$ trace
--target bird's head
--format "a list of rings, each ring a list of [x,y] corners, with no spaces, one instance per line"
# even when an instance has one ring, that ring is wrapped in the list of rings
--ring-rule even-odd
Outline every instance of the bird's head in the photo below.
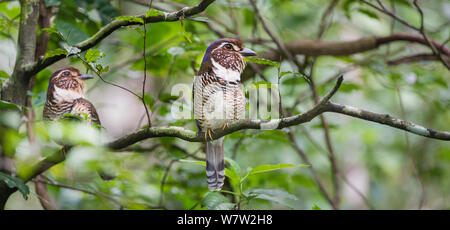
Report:
[[[92,79],[93,77],[87,74],[81,74],[79,70],[75,68],[71,67],[66,67],[68,68],[63,68],[58,70],[51,75],[48,88],[47,97],[54,97],[59,101],[71,101],[80,98],[84,97],[84,88],[85,86],[84,81],[88,79]]]
[[[222,38],[211,43],[207,49],[204,56],[201,67],[200,72],[208,71],[214,67],[219,68],[223,68],[229,71],[235,71],[241,73],[245,66],[244,57],[249,56],[254,56],[257,54],[255,52],[243,46],[240,40],[229,38]]]

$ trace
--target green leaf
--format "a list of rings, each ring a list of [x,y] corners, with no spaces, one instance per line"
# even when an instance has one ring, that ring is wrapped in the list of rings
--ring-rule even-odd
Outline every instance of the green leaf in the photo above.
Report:
[[[9,79],[10,77],[5,71],[1,70],[0,71],[0,84],[5,80]]]
[[[266,200],[280,204],[290,208],[296,208],[295,204],[294,206],[296,200],[299,200],[296,196],[289,193],[283,190],[279,189],[254,189],[249,191],[249,196],[253,198]]]
[[[165,15],[165,13],[157,10],[155,9],[151,9],[147,11],[145,16],[146,18],[156,16]]]
[[[57,49],[49,51],[46,53],[43,60],[45,61],[48,57],[49,58],[60,55],[68,55],[68,52],[66,50],[59,48],[57,48]]]
[[[181,159],[178,161],[182,162],[191,163],[198,164],[204,166],[206,166],[206,163],[203,161],[188,160],[184,159]]]
[[[267,59],[254,57],[245,57],[244,59],[245,61],[254,63],[259,64],[274,66],[274,67],[279,68],[280,66],[279,62],[272,61]]]
[[[136,22],[140,24],[144,24],[144,20],[142,18],[134,16],[118,16],[120,17],[116,17],[115,20],[122,20],[130,22]]]
[[[355,90],[359,90],[362,88],[359,85],[351,83],[342,83],[340,88],[339,89],[340,92],[349,93]]]
[[[144,97],[144,101],[146,105],[150,105],[148,106],[152,109],[154,105],[155,101],[154,101],[153,97],[149,96],[151,95],[145,94]]]
[[[281,164],[273,165],[266,165],[268,164],[258,166],[254,168],[249,172],[248,176],[254,175],[256,174],[268,172],[277,170],[285,168],[300,167],[306,167],[310,165],[301,164],[299,165],[290,164],[280,163]]]
[[[293,74],[293,72],[291,71],[284,71],[279,74],[279,78],[281,78],[285,75],[289,74]]]
[[[159,98],[159,100],[165,103],[169,103],[178,99],[179,97],[180,96],[175,96],[168,93],[163,93]]]
[[[306,79],[304,77],[300,78],[296,77],[290,77],[284,80],[282,80],[281,84],[284,85],[291,85],[302,84],[307,83]],[[304,79],[302,80],[299,79]]]
[[[95,62],[101,58],[104,57],[104,54],[100,51],[96,49],[88,49],[85,54],[85,58],[86,62],[90,63]]]
[[[363,8],[359,8],[358,11],[359,12],[366,15],[367,16],[374,19],[379,19],[378,15],[374,12],[370,10]]]
[[[67,113],[67,114],[62,115],[60,119],[65,120],[88,120],[85,118],[89,118],[86,116],[88,115],[84,113],[78,114]]]
[[[241,180],[241,171],[240,167],[237,162],[230,158],[226,157],[225,156],[225,161],[227,162],[229,167],[225,169],[225,174],[230,180],[232,185],[238,186]]]
[[[345,0],[342,5],[342,7],[345,13],[346,17],[350,19],[351,17],[351,5],[357,2],[355,1],[357,0]]]
[[[100,64],[96,64],[95,67],[99,75],[100,74],[101,74],[108,71],[109,70],[109,66],[105,66],[104,68],[104,66]]]
[[[315,204],[314,205],[312,208],[312,210],[321,210],[321,208]]]
[[[258,194],[263,194],[280,197],[283,198],[294,200],[298,200],[298,198],[296,196],[285,191],[280,189],[253,189],[249,191],[251,192],[249,193]]]
[[[22,180],[16,177],[11,176],[7,174],[0,172],[0,180],[5,182],[6,184],[9,188],[18,188],[19,191],[23,196],[26,201],[30,192],[30,191],[28,186],[24,184]]]
[[[83,30],[85,29],[83,25],[83,23],[78,22],[71,17],[72,18],[64,18],[56,17],[54,21],[53,21],[56,29],[61,33],[61,37],[64,37],[64,40],[67,40],[68,44],[76,44],[85,40],[89,38],[89,35]],[[72,49],[70,49],[69,53],[71,53]]]
[[[10,109],[17,110],[21,111],[23,107],[6,101],[0,100],[0,109],[4,110],[6,109]]]
[[[52,28],[48,27],[50,28],[43,28],[42,30],[47,32],[49,34],[55,34],[59,36],[61,36],[61,34],[56,28]]]
[[[231,210],[236,205],[234,204],[229,202],[227,198],[220,193],[218,192],[208,192],[202,201],[202,206],[204,206],[209,210]]]

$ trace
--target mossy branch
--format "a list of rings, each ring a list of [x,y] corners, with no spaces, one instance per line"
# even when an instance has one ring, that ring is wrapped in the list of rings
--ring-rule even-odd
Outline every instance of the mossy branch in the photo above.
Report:
[[[202,12],[211,4],[216,0],[202,0],[198,5],[191,7],[186,7],[178,11],[168,13],[162,12],[155,14],[144,15],[140,15],[132,17],[120,17],[114,20],[103,27],[96,33],[91,37],[73,46],[81,50],[80,53],[93,47],[99,43],[105,38],[115,31],[125,26],[140,25],[144,22],[147,23],[170,22],[182,20],[185,18],[198,14]],[[31,76],[37,73],[52,64],[67,57],[65,54],[61,54],[45,59],[42,57],[37,61],[25,67],[25,71],[27,72],[27,76]],[[126,18],[136,18],[140,20],[130,20]]]

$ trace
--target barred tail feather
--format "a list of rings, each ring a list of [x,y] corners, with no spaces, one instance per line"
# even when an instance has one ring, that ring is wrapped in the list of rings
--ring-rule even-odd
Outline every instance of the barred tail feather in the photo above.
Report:
[[[206,171],[208,188],[211,190],[219,190],[223,187],[225,177],[224,158],[224,138],[223,138],[206,143]]]

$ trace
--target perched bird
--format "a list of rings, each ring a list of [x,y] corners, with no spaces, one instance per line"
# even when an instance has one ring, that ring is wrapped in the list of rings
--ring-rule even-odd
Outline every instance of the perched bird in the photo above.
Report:
[[[215,41],[210,44],[206,51],[198,74],[195,78],[193,88],[193,95],[194,101],[193,105],[194,115],[198,128],[205,133],[206,139],[211,138],[211,134],[214,129],[225,128],[232,122],[245,117],[246,99],[240,83],[240,76],[245,66],[244,57],[257,55],[254,51],[243,47],[242,43],[236,39],[224,38]],[[206,171],[208,188],[211,190],[220,190],[223,186],[225,177],[224,162],[224,136],[216,140],[207,141],[206,146]]]
[[[85,84],[83,80],[92,79],[92,75],[81,74],[78,69],[71,67],[63,68],[58,70],[51,75],[49,82],[46,101],[43,112],[43,118],[46,120],[56,120],[65,114],[71,114],[76,115],[87,114],[89,122],[100,125],[99,117],[95,108],[89,101],[84,98],[84,92]]]
[[[97,112],[93,104],[86,99],[84,97],[85,80],[94,78],[90,75],[86,74],[81,74],[78,69],[71,67],[67,67],[58,70],[51,75],[49,82],[46,101],[43,112],[43,116],[44,120],[51,120],[49,121],[57,120],[66,114],[70,114],[82,116],[86,115],[89,123],[101,125],[101,123]],[[103,180],[110,180],[115,177],[101,169],[99,173]]]

